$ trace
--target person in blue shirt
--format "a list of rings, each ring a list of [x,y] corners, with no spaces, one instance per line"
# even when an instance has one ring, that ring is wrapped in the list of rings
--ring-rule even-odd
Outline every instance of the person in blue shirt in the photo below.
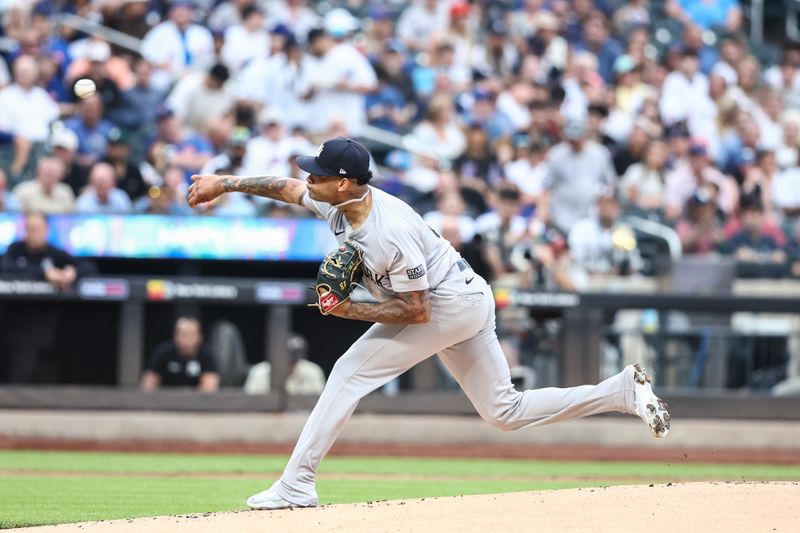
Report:
[[[741,203],[741,230],[733,234],[722,247],[723,252],[733,256],[739,265],[738,274],[742,277],[776,277],[784,274],[787,258],[786,252],[773,236],[765,232],[764,207],[759,197],[743,196]]]
[[[381,64],[375,64],[374,68],[378,82],[378,88],[366,96],[367,119],[370,125],[389,131],[397,133],[403,132],[413,114],[413,108],[409,106],[401,90],[390,84],[389,73]]]
[[[77,152],[76,163],[87,168],[93,164],[105,154],[107,147],[107,138],[110,131],[114,128],[114,124],[103,118],[103,104],[98,94],[94,94],[82,101],[79,115],[66,120],[64,124],[77,135],[79,143]]]
[[[157,113],[157,134],[148,150],[150,158],[159,172],[164,172],[167,167],[174,166],[181,168],[184,172],[186,183],[190,183],[191,175],[197,173],[214,155],[213,147],[208,139],[198,134],[187,134],[183,129],[173,110],[166,106],[161,106]]]
[[[742,13],[738,0],[667,0],[665,11],[671,17],[685,24],[692,23],[704,29],[723,28],[733,31],[740,30],[742,22]]]
[[[610,24],[608,20],[602,13],[597,12],[592,14],[584,24],[583,40],[575,45],[575,51],[588,51],[593,53],[597,57],[598,63],[598,72],[607,84],[613,82],[613,66],[618,56],[622,55],[623,51],[622,45],[610,35]]]

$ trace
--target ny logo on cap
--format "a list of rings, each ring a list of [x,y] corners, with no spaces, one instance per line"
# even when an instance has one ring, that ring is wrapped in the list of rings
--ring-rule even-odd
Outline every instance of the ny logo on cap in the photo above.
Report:
[[[348,172],[341,168],[340,167],[339,174],[344,175],[348,174],[346,173]]]
[[[317,151],[316,156],[318,158],[320,157],[325,145],[325,143],[321,143]]]

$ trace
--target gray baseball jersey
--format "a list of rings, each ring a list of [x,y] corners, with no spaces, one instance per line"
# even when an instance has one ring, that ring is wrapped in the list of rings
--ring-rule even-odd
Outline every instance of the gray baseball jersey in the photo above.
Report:
[[[633,368],[629,367],[597,385],[518,391],[513,387],[507,362],[495,333],[494,297],[487,283],[468,269],[449,243],[434,233],[411,208],[402,201],[372,187],[373,203],[367,222],[354,231],[338,209],[304,196],[304,204],[321,218],[327,220],[340,242],[349,238],[361,246],[369,272],[367,286],[377,299],[386,300],[397,292],[430,289],[431,299],[430,321],[420,324],[375,324],[347,350],[334,366],[325,387],[302,432],[282,476],[272,487],[283,499],[300,506],[318,505],[315,481],[318,466],[362,398],[433,354],[438,356],[483,418],[503,431],[534,426],[611,411],[635,413]]]
[[[312,200],[307,192],[303,198],[304,205],[323,220],[327,220],[339,243],[349,240],[355,242],[363,251],[364,284],[373,296],[380,301],[386,301],[396,293],[440,288],[444,282],[464,278],[463,267],[458,266],[461,256],[450,243],[431,229],[413,209],[404,202],[377,188],[370,187],[373,204],[367,220],[360,228],[353,230],[343,213],[329,204]]]

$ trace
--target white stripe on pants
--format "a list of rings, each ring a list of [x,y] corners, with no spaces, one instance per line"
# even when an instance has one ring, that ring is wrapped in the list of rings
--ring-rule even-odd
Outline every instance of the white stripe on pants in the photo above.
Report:
[[[484,420],[501,429],[511,430],[613,411],[633,413],[633,373],[631,366],[599,384],[567,388],[548,388],[518,392],[512,386],[508,365],[495,333],[494,301],[488,285],[476,276],[474,281],[483,292],[464,295],[431,295],[431,321],[425,324],[403,325],[375,324],[338,360],[315,407],[308,419],[282,476],[273,486],[284,499],[298,505],[318,505],[315,483],[317,467],[354,411],[359,400],[434,353],[438,354]]]

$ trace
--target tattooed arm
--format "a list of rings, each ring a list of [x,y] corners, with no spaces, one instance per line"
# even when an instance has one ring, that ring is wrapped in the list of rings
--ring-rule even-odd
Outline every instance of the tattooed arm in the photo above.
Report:
[[[210,201],[225,193],[232,192],[242,192],[297,204],[302,206],[302,198],[306,190],[306,185],[304,181],[286,177],[266,176],[242,177],[225,175],[221,176],[213,175],[192,175],[192,183],[189,188],[188,201],[193,208],[202,203]]]
[[[376,304],[366,303],[355,303],[348,300],[334,309],[331,314],[344,318],[389,324],[409,324],[426,323],[430,320],[431,307],[429,290],[397,293],[395,297],[385,302]]]

